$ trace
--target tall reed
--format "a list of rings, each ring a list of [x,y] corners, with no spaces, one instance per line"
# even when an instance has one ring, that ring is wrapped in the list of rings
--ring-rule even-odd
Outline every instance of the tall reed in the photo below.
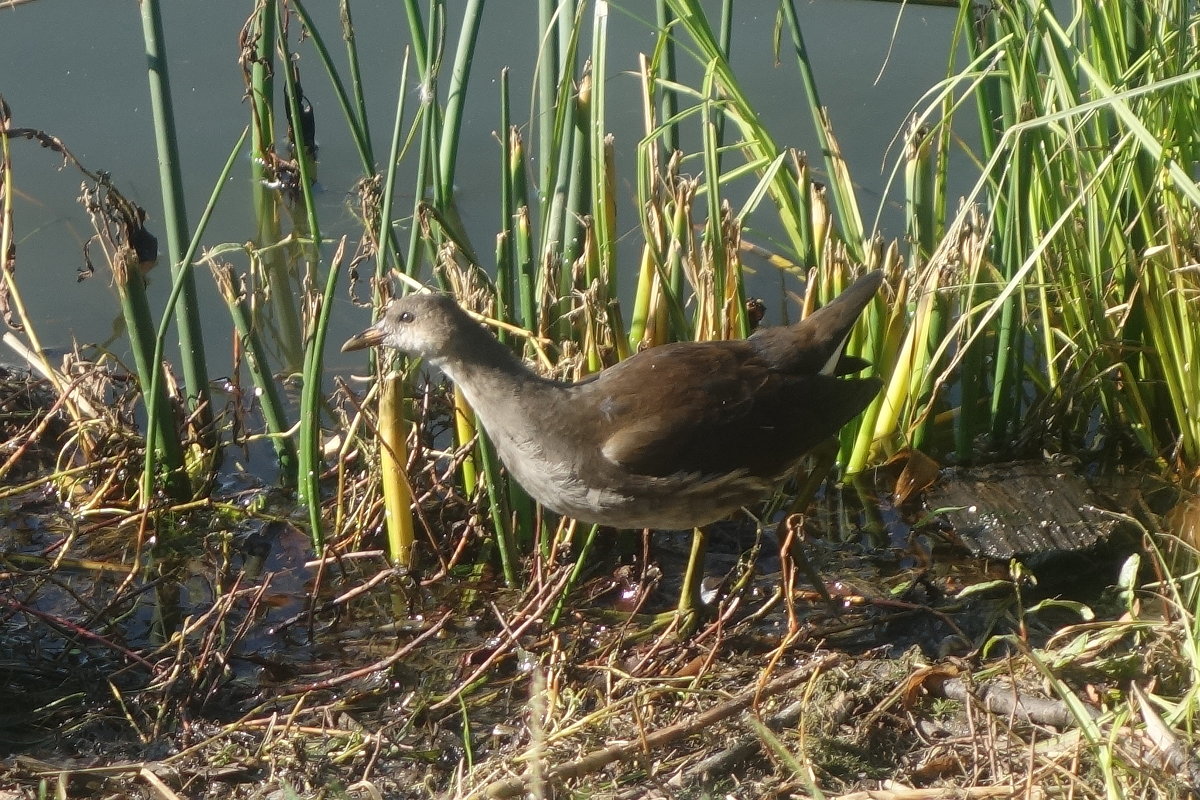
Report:
[[[990,431],[993,447],[1002,448],[1040,417],[1043,433],[1070,447],[1094,448],[1123,439],[1150,455],[1167,456],[1194,467],[1200,463],[1200,430],[1186,409],[1197,400],[1196,381],[1186,378],[1200,334],[1194,299],[1200,291],[1195,271],[1187,269],[1192,214],[1200,204],[1200,193],[1180,165],[1195,159],[1189,109],[1197,70],[1183,54],[1193,46],[1196,33],[1185,4],[1165,0],[1133,7],[1076,3],[1062,10],[1041,1],[994,7],[980,21],[960,13],[960,35],[972,45],[973,67],[951,81],[969,89],[983,124],[980,159],[987,167],[972,196],[990,205],[988,258],[966,281],[991,290],[970,289],[991,336],[976,328],[958,361],[994,364],[989,403],[963,406],[959,424],[970,431]],[[954,123],[952,114],[937,124],[939,131]],[[959,436],[960,448],[972,437]]]
[[[198,439],[205,449],[212,449],[218,439],[212,425],[213,419],[208,374],[195,281],[190,265],[181,261],[189,235],[184,199],[181,162],[179,153],[161,14],[158,0],[147,0],[140,4],[146,53],[164,216],[168,254],[172,275],[182,277],[183,291],[171,313],[178,315],[179,346],[189,414]]]

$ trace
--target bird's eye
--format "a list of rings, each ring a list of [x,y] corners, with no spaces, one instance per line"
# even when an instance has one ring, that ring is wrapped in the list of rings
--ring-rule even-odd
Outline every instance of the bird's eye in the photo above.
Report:
[[[412,312],[405,311],[400,314],[398,320],[403,323],[408,323],[414,321],[414,316]]]

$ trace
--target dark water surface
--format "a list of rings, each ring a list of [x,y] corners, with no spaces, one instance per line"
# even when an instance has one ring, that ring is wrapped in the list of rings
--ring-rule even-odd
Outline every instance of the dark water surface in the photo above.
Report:
[[[14,126],[38,128],[60,138],[89,169],[110,171],[118,188],[148,210],[151,228],[164,240],[140,15],[136,3],[99,3],[92,0],[41,0],[0,11],[0,90],[12,108]],[[861,191],[864,218],[873,218],[897,150],[888,146],[921,95],[943,75],[954,10],[839,0],[799,3],[799,13],[824,98]],[[109,341],[119,307],[103,270],[82,284],[75,281],[90,226],[76,201],[81,177],[50,153],[24,140],[13,142],[19,287],[44,344],[54,347]],[[223,163],[249,118],[237,56],[237,34],[253,3],[212,0],[204,3],[162,3],[190,224],[195,225]],[[457,199],[476,249],[489,255],[498,225],[497,174],[498,74],[504,66],[512,69],[514,121],[528,128],[529,93],[538,47],[535,5],[529,2],[488,5],[474,62],[458,171]],[[772,37],[774,5],[739,5],[732,55],[740,79],[779,143],[818,154],[789,44],[776,65]],[[610,5],[609,124],[616,137],[623,206],[617,211],[633,257],[638,239],[632,182],[636,146],[643,132],[635,71],[638,53],[652,51],[656,39],[648,26],[629,13],[647,14],[648,4]],[[320,147],[320,218],[323,235],[356,231],[345,201],[361,170],[333,95],[310,42],[298,46],[305,91],[315,107]],[[356,3],[352,7],[375,149],[386,153],[408,33],[400,3]],[[203,243],[244,242],[253,236],[247,157],[232,174]],[[231,327],[205,268],[196,273],[205,300],[207,349],[213,376],[229,368]],[[366,313],[352,307],[342,291],[335,301],[330,362],[335,369],[351,364],[336,353],[336,344],[366,323]],[[333,2],[310,4],[338,66],[346,63]],[[400,173],[397,217],[411,209],[412,157]],[[151,306],[161,310],[168,287],[165,265],[152,275]],[[699,86],[700,70],[682,53],[679,62],[687,81]],[[884,224],[897,236],[899,219],[894,196]],[[410,119],[417,102],[414,68],[407,88]],[[446,45],[452,49],[460,25],[452,18]],[[763,295],[776,298],[779,284],[772,275]],[[126,352],[120,338],[114,351]],[[766,234],[750,238],[766,244]]]

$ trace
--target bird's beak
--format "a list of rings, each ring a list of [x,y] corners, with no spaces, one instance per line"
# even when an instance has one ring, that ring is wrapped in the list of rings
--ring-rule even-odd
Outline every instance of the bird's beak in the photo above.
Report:
[[[359,350],[379,345],[383,342],[384,335],[378,326],[373,326],[349,338],[341,347],[341,352],[347,352]]]

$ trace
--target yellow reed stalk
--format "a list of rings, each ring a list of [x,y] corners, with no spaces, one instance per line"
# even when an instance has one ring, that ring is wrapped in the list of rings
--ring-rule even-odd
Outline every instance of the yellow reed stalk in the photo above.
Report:
[[[406,472],[407,454],[407,426],[403,413],[403,380],[398,373],[392,372],[383,379],[379,410],[379,437],[381,448],[381,474],[385,516],[385,524],[390,556],[393,564],[412,567],[414,527],[411,509],[412,495]]]
[[[454,417],[457,440],[460,446],[465,446],[472,442],[476,435],[475,414],[456,384],[454,390]],[[463,459],[460,469],[460,474],[463,481],[465,495],[469,497],[474,494],[477,484],[477,470],[474,456],[470,454]]]

